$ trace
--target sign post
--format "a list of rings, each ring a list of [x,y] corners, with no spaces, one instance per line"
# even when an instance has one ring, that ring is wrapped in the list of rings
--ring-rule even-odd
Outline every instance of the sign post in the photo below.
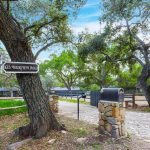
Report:
[[[85,100],[86,96],[83,92],[82,95],[78,97],[77,98],[77,118],[79,121],[79,111],[80,113],[79,106],[79,100],[82,98],[84,98]]]
[[[6,62],[2,65],[4,66],[2,67],[4,72],[7,73],[22,73],[26,74],[37,73],[39,72],[39,65],[37,63],[23,62]]]

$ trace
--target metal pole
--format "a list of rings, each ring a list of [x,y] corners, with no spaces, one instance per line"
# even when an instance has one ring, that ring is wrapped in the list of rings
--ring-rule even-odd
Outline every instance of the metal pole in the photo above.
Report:
[[[77,117],[79,121],[79,101],[80,97],[77,97]]]

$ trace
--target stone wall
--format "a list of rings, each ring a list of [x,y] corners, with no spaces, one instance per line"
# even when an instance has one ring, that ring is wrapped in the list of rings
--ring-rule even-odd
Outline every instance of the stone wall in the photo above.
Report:
[[[50,98],[50,106],[51,110],[55,113],[58,113],[58,102],[59,96],[55,95],[52,95]]]
[[[107,134],[111,136],[113,138],[118,138],[122,136],[124,136],[126,135],[125,124],[125,109],[123,107],[123,103],[110,102],[104,101],[103,102],[99,102],[98,106],[99,112],[99,133],[102,134]]]

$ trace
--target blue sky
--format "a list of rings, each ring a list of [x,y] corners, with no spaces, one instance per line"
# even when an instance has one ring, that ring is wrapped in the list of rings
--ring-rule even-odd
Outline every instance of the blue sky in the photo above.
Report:
[[[100,4],[99,0],[88,0],[86,4],[86,5],[83,6],[80,10],[78,15],[76,19],[72,19],[70,25],[71,23],[72,30],[73,28],[74,33],[78,33],[82,31],[86,28],[88,28],[90,33],[91,32],[99,31],[100,27],[99,23],[100,11]]]
[[[99,23],[100,11],[100,1],[98,0],[88,0],[86,4],[80,9],[78,14],[76,18],[71,18],[69,19],[69,23],[71,28],[75,35],[76,34],[81,33],[83,31],[84,31],[86,27],[90,33],[91,31],[91,33],[100,31],[100,27],[101,27]],[[50,54],[55,53],[60,53],[63,49],[59,46],[53,46],[46,52],[41,53],[39,57],[39,60],[44,61],[42,60],[48,59]]]
[[[97,32],[99,31],[101,26],[100,26],[99,22],[100,12],[100,0],[87,0],[87,3],[80,9],[78,14],[76,18],[74,17],[70,18],[69,21],[70,26],[74,34],[76,34],[80,33],[86,29],[84,28],[87,28],[89,32],[94,33],[92,32]],[[48,59],[50,54],[55,53],[59,53],[64,49],[60,46],[52,46],[54,47],[50,47],[48,51],[43,52],[40,54],[38,59],[41,61],[45,61],[43,60]]]

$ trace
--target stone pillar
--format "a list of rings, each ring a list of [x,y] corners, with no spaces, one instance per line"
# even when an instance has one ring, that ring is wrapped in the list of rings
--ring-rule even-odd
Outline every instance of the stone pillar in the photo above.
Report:
[[[116,138],[116,139],[122,136],[126,136],[125,123],[125,108],[123,108],[123,103],[115,102],[102,101],[98,103],[99,115],[99,133],[102,134],[107,134],[111,136],[112,138]]]
[[[58,113],[58,102],[59,96],[55,95],[52,95],[50,98],[50,105],[51,109],[54,113]]]

